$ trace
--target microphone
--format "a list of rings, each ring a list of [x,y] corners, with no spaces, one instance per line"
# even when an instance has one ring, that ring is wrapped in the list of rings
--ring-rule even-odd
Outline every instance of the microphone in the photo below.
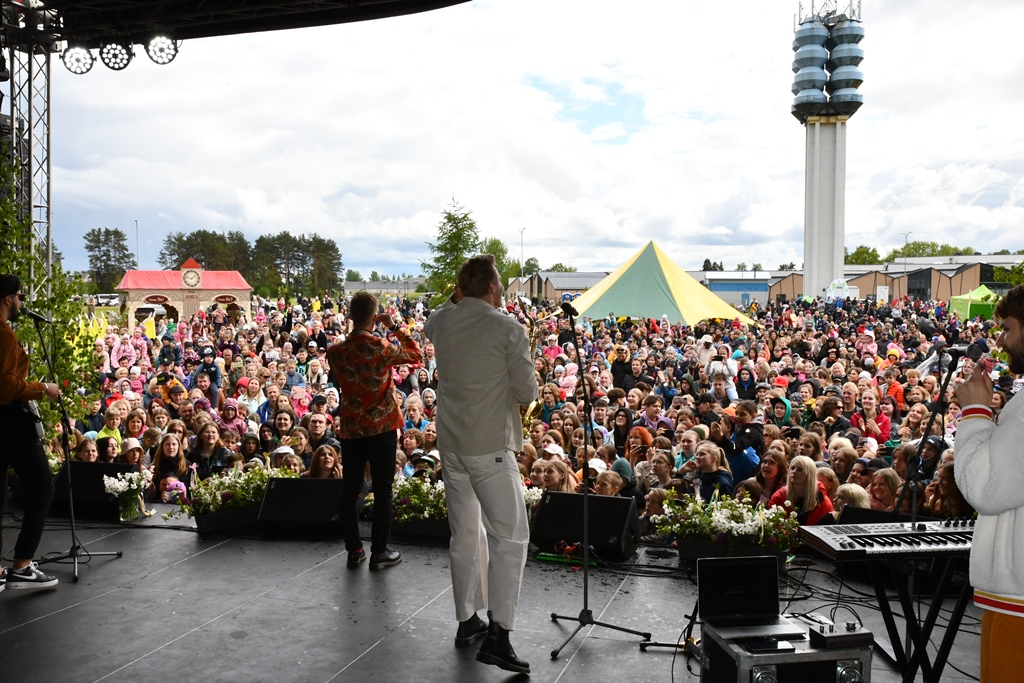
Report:
[[[972,343],[968,345],[949,346],[944,349],[949,352],[951,356],[956,358],[965,357],[974,362],[978,361],[984,353],[982,347],[976,343]]]
[[[20,307],[19,313],[27,316],[36,322],[51,325],[53,324],[50,319],[42,315],[24,307]]]
[[[572,305],[570,302],[566,301],[561,304],[561,311],[567,315],[567,316],[576,317],[578,316],[578,312]]]

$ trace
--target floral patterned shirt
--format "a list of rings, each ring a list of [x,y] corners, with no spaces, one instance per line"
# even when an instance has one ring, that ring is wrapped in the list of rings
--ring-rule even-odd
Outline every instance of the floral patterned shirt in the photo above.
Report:
[[[340,393],[339,419],[335,422],[335,431],[339,438],[350,439],[367,437],[405,427],[400,407],[394,397],[392,367],[403,364],[413,364],[421,361],[422,355],[418,344],[401,326],[395,332],[399,345],[393,344],[364,330],[354,330],[343,343],[329,347],[327,357],[333,379]]]

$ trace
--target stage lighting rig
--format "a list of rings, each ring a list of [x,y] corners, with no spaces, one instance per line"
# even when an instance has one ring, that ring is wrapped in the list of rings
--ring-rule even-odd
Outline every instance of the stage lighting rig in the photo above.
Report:
[[[95,58],[92,53],[88,48],[81,46],[68,46],[61,55],[61,59],[66,68],[72,73],[78,75],[83,75],[91,70],[95,62]]]
[[[121,41],[111,41],[104,44],[100,49],[100,58],[104,65],[113,70],[118,71],[125,69],[130,63],[134,55],[133,46],[126,40]]]
[[[168,37],[163,35],[158,35],[150,39],[146,46],[146,51],[151,60],[155,63],[161,65],[169,64],[177,56],[179,43]]]

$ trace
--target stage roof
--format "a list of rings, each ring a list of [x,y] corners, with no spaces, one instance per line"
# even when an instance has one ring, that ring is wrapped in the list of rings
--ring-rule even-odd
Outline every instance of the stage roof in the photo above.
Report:
[[[469,0],[144,0],[44,0],[42,9],[56,12],[61,19],[55,32],[61,40],[72,41],[85,47],[98,48],[103,40],[117,37],[130,37],[133,43],[145,43],[157,32],[179,40],[337,24],[399,16],[437,9],[463,3]]]

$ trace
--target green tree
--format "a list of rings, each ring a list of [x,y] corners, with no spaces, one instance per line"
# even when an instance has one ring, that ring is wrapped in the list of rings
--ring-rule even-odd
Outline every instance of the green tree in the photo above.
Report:
[[[547,272],[577,272],[576,267],[566,265],[559,262],[554,264],[547,269]]]
[[[796,266],[794,262],[790,262],[788,263],[780,264],[777,270],[784,271],[792,271],[796,269]]]
[[[854,265],[869,265],[881,263],[881,258],[878,252],[875,248],[864,245],[860,245],[851,253],[848,249],[844,248],[844,263]]]
[[[760,263],[755,263],[751,266],[751,270],[755,272],[764,270],[763,265]]]
[[[121,229],[95,228],[90,230],[84,235],[86,252],[89,260],[89,267],[93,281],[100,292],[111,292],[128,270],[137,269],[136,257],[128,249],[126,235]]]
[[[250,274],[242,273],[260,296],[277,296],[282,283],[282,279],[276,263],[274,236],[265,234],[259,236],[253,244]]]
[[[480,253],[487,253],[495,256],[495,266],[502,278],[503,283],[507,284],[510,279],[518,276],[520,267],[517,261],[509,256],[508,249],[504,242],[497,238],[491,238],[484,239],[480,248]]]
[[[991,255],[1012,255],[1012,252],[1008,249],[1003,248],[997,251],[993,251]]]
[[[476,224],[470,213],[454,202],[443,212],[441,221],[437,227],[437,242],[427,242],[432,257],[421,262],[422,273],[426,276],[428,290],[439,293],[431,305],[435,305],[449,295],[454,289],[458,269],[466,259],[476,253],[480,246],[480,240]]]
[[[541,267],[539,261],[534,257],[530,257],[524,262],[523,271],[526,276],[532,275],[541,272]]]
[[[1024,283],[1024,264],[1018,264],[1008,268],[997,266],[995,267],[993,276],[996,282],[1008,283],[1013,287]]]
[[[346,270],[345,280],[348,282],[359,282],[363,280],[362,276],[359,271],[351,269]]]
[[[381,275],[375,270],[370,272],[369,282],[381,282],[382,280]]]
[[[46,245],[36,239],[30,216],[21,218],[15,192],[15,172],[8,153],[3,150],[0,167],[0,191],[0,272],[17,274],[21,280],[23,293],[29,298],[24,304],[52,318],[54,325],[42,327],[54,366],[54,377],[50,375],[42,354],[38,352],[39,339],[34,326],[25,318],[14,326],[18,339],[29,346],[29,380],[54,382],[61,386],[65,405],[72,420],[85,414],[84,400],[78,394],[79,389],[94,390],[92,352],[94,338],[80,331],[78,320],[82,313],[82,302],[72,302],[72,296],[84,287],[81,277],[70,276],[55,259],[48,278],[45,271]],[[47,436],[51,438],[60,419],[55,403],[47,400],[40,402],[40,409]]]
[[[961,247],[929,241],[912,241],[901,247],[891,250],[885,258],[885,262],[893,262],[900,258],[907,257],[930,257],[953,256],[968,254],[974,254],[975,250],[969,246]]]
[[[744,272],[748,269],[746,262],[741,262],[736,265],[735,271]]]
[[[305,282],[304,292],[311,295],[327,290],[339,289],[343,284],[342,276],[344,272],[341,252],[334,240],[314,234],[303,238],[302,243],[309,256],[309,274],[304,278]]]

